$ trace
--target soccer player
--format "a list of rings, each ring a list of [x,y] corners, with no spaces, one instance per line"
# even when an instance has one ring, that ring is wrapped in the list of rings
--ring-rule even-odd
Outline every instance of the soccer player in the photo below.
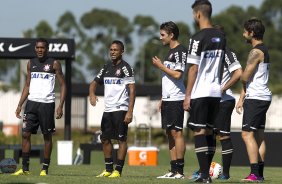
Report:
[[[47,56],[48,48],[48,44],[47,40],[41,38],[36,41],[35,49],[37,57],[28,61],[27,66],[27,76],[25,85],[15,113],[17,118],[21,118],[20,114],[22,106],[26,99],[28,99],[26,105],[23,117],[22,134],[22,169],[21,169],[11,175],[30,175],[29,167],[29,163],[31,144],[30,137],[31,139],[31,134],[36,134],[39,126],[43,135],[44,141],[44,160],[42,169],[39,176],[47,176],[50,162],[50,158],[52,150],[52,134],[55,130],[54,112],[55,110],[55,96],[54,87],[56,78],[58,79],[60,87],[60,102],[56,110],[56,119],[60,119],[63,114],[63,109],[66,93],[66,86],[60,62]]]
[[[156,177],[159,178],[180,179],[184,179],[183,169],[184,165],[185,143],[183,135],[183,123],[184,115],[183,102],[185,95],[185,88],[183,80],[183,73],[185,69],[187,54],[187,49],[183,45],[179,43],[178,38],[179,34],[179,30],[177,26],[173,21],[162,23],[160,29],[160,39],[165,46],[169,46],[170,49],[163,62],[155,55],[152,59],[152,64],[162,71],[162,99],[159,104],[159,110],[161,110],[162,124],[162,128],[165,129],[168,140],[168,144],[170,155],[170,160],[171,170],[166,174],[162,176]]]
[[[90,102],[92,106],[95,106],[98,100],[95,94],[97,85],[104,85],[104,94],[105,108],[101,123],[101,140],[103,148],[106,169],[96,177],[105,177],[114,178],[121,177],[127,151],[127,138],[128,124],[132,121],[133,115],[133,111],[135,100],[135,82],[133,70],[127,62],[123,60],[122,55],[124,52],[124,44],[118,40],[114,40],[111,45],[109,52],[112,62],[105,65],[91,83],[89,89]],[[113,147],[111,139],[117,140],[119,145],[117,164],[116,165],[115,170],[113,170],[113,162],[112,153]]]
[[[221,175],[217,178],[223,180],[228,180],[230,177],[230,172],[229,174],[233,153],[233,146],[230,134],[231,120],[232,113],[235,106],[235,99],[230,88],[239,80],[242,74],[242,68],[240,63],[237,58],[236,54],[228,47],[226,45],[225,51],[224,70],[221,83],[221,87],[222,95],[220,103],[219,110],[216,117],[214,127],[214,133],[219,136],[219,139],[221,143],[222,149],[222,161],[223,171]],[[199,171],[197,171],[189,178],[194,179],[199,178],[200,174]],[[215,25],[214,27],[223,31],[225,31],[223,27],[219,25]]]
[[[232,141],[230,136],[231,118],[233,110],[235,106],[235,99],[230,88],[239,80],[242,74],[242,68],[239,62],[235,53],[231,51],[228,47],[226,47],[225,54],[224,70],[221,85],[222,96],[220,104],[218,113],[215,120],[214,130],[216,135],[218,135],[222,148],[222,160],[223,172],[218,178],[222,180],[228,180],[230,177],[230,172],[229,174],[232,159],[233,151],[233,146]]]
[[[190,115],[188,119],[188,125],[194,132],[195,150],[198,160],[201,176],[193,182],[206,183],[212,183],[211,179],[209,175],[209,170],[212,159],[215,152],[215,140],[212,129],[219,106],[221,98],[221,81],[226,43],[225,36],[223,32],[213,27],[211,22],[212,6],[208,0],[197,0],[192,5],[194,20],[201,30],[193,35],[190,41],[188,50],[187,63],[191,65],[188,70],[188,78],[185,97],[183,107],[185,110],[189,111]]]
[[[243,88],[241,92],[240,98],[236,106],[236,110],[240,115],[244,109],[242,127],[242,137],[246,147],[250,163],[251,171],[249,175],[242,181],[250,181],[259,182],[264,180],[263,172],[264,168],[264,162],[266,150],[266,145],[264,139],[264,133],[266,117],[266,113],[271,103],[272,98],[272,94],[267,85],[268,84],[270,61],[267,47],[263,44],[263,39],[265,28],[261,20],[255,18],[247,20],[244,24],[244,29],[243,36],[247,42],[251,44],[253,48],[251,50],[248,57],[246,67],[242,75],[241,80],[243,84]]]

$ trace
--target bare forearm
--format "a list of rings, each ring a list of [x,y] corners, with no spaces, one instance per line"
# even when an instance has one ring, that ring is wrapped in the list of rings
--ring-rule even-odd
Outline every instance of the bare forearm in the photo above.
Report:
[[[90,96],[95,95],[97,86],[97,82],[96,81],[92,81],[89,87],[89,96],[92,97]]]
[[[246,92],[245,91],[245,87],[243,85],[243,88],[241,90],[240,97],[239,101],[244,101],[245,96]]]
[[[197,66],[191,66],[191,68],[189,68],[188,75],[187,85],[186,90],[186,96],[191,96],[191,94],[194,84],[196,80],[198,71],[196,70],[198,69]]]
[[[162,67],[160,67],[161,70],[171,77],[175,79],[179,79],[181,77],[182,73],[183,72],[173,70],[165,67],[163,64]]]
[[[61,86],[60,93],[60,103],[59,105],[62,109],[65,101],[66,93],[66,86],[64,82]]]
[[[233,86],[240,78],[242,74],[242,69],[237,69],[233,74],[230,80],[226,83],[222,89],[222,91],[225,91]]]
[[[23,104],[27,98],[29,93],[29,87],[27,87],[25,86],[22,92],[22,93],[19,103],[18,102],[18,107],[22,107]]]
[[[135,85],[132,84],[130,87],[129,100],[128,112],[134,113],[133,112],[135,101],[136,94]]]

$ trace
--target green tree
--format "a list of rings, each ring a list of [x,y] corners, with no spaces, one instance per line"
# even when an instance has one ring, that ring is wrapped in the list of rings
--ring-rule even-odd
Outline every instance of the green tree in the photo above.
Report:
[[[75,82],[87,82],[87,73],[91,71],[94,75],[105,63],[110,60],[108,53],[109,45],[113,40],[118,39],[125,43],[126,50],[125,55],[134,57],[134,66],[137,83],[145,83],[160,84],[161,75],[160,71],[155,69],[151,61],[153,56],[157,56],[163,59],[169,48],[163,47],[159,39],[159,23],[154,20],[151,16],[138,15],[131,21],[126,17],[114,11],[110,10],[93,8],[93,9],[85,13],[80,17],[75,17],[71,12],[67,11],[58,18],[56,28],[52,28],[47,21],[42,20],[36,26],[23,32],[25,38],[47,37],[48,38],[74,38],[76,45],[76,60],[73,64],[73,69],[72,80]],[[257,17],[263,20],[266,28],[264,41],[269,48],[271,61],[270,82],[271,90],[275,93],[281,93],[282,89],[279,85],[282,81],[281,73],[282,65],[279,61],[282,56],[281,49],[282,51],[282,1],[272,0],[265,0],[259,8],[252,6],[245,8],[235,6],[231,6],[213,17],[213,23],[224,26],[227,37],[227,43],[231,49],[235,51],[243,67],[245,67],[247,56],[251,48],[250,44],[246,44],[242,36],[244,21],[252,17]],[[19,62],[12,60],[0,60],[0,79],[3,79],[6,74],[12,69],[19,70]],[[188,25],[182,22],[177,23],[180,30],[180,34],[179,41],[187,47],[191,31]],[[13,80],[14,87],[18,85],[19,77],[15,74]],[[198,27],[194,27],[194,32],[198,31]],[[238,90],[242,86],[238,85]]]
[[[143,84],[148,82],[152,82],[156,81],[158,76],[157,76],[156,72],[152,72],[152,66],[151,61],[152,55],[149,53],[156,48],[155,46],[156,40],[153,38],[155,38],[159,28],[158,24],[152,17],[148,16],[137,15],[134,19],[133,22],[134,27],[138,37],[138,44],[136,44],[139,49],[137,50],[139,51],[137,55],[136,56],[136,60],[134,68],[135,68],[135,74],[137,83]]]
[[[72,81],[75,83],[86,83],[86,79],[84,75],[85,71],[83,71],[83,67],[80,67],[84,65],[84,53],[82,52],[81,45],[87,38],[85,34],[81,29],[74,16],[71,12],[67,11],[60,17],[57,23],[57,29],[55,33],[55,37],[60,38],[73,38],[75,39],[76,49],[76,55],[75,62],[72,63]]]
[[[90,11],[85,13],[81,18],[80,21],[88,37],[81,45],[81,49],[82,49],[85,56],[90,62],[88,68],[95,72],[97,72],[105,63],[105,62],[109,61],[108,50],[110,45],[113,40],[118,39],[124,42],[126,46],[126,53],[130,54],[132,50],[132,40],[130,35],[133,30],[130,22],[127,17],[125,17],[118,13],[114,11],[99,9],[95,8]]]
[[[282,92],[282,89],[279,84],[282,80],[280,76],[282,64],[278,62],[282,55],[280,51],[282,48],[281,44],[282,40],[281,23],[282,2],[273,0],[266,0],[259,9],[252,6],[249,7],[245,10],[240,7],[232,6],[223,11],[217,15],[213,17],[213,23],[222,25],[224,27],[227,38],[227,43],[230,48],[235,51],[236,54],[243,67],[245,67],[249,51],[251,50],[251,45],[246,43],[242,35],[243,33],[243,25],[244,21],[253,17],[256,17],[263,20],[266,30],[264,37],[264,42],[269,48],[271,66],[269,82],[272,92],[277,94]],[[240,91],[241,85],[237,84],[236,89],[238,93]]]

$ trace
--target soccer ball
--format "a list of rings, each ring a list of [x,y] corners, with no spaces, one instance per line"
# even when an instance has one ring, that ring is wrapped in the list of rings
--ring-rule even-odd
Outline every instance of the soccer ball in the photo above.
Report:
[[[222,166],[219,164],[215,162],[212,162],[210,166],[209,174],[210,174],[211,179],[217,179],[220,174],[221,174],[222,170]]]
[[[12,158],[5,158],[7,159],[3,159],[0,163],[0,171],[3,173],[14,173],[16,171],[17,165],[16,161]]]

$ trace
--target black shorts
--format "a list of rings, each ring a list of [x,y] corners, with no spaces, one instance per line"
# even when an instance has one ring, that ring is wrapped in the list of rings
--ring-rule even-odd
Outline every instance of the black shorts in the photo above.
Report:
[[[242,130],[245,131],[255,131],[258,129],[265,129],[266,115],[266,113],[271,103],[271,101],[267,101],[252,99],[245,99],[243,106],[244,111],[243,116]]]
[[[104,112],[103,115],[101,123],[101,129],[102,133],[101,135],[101,139],[113,139],[122,141],[126,141],[127,140],[127,136],[128,126],[124,121],[125,116],[127,112],[128,111],[116,111],[112,112]]]
[[[216,117],[218,110],[221,98],[209,97],[203,97],[205,98],[201,98],[193,99],[191,101],[191,108],[189,112],[190,117],[189,115],[187,126],[193,130],[196,129],[198,129],[213,128],[214,126],[215,117]]]
[[[22,131],[25,132],[29,132],[36,135],[39,125],[41,130],[42,134],[47,134],[55,132],[55,122],[54,117],[55,107],[55,103],[46,103],[36,102],[28,100],[26,104],[25,111],[24,110],[23,120]]]
[[[233,100],[229,100],[221,102],[220,101],[219,110],[218,112],[215,120],[214,129],[215,133],[220,135],[223,136],[230,136],[231,119],[232,113],[234,109],[235,105],[235,99]]]
[[[162,101],[161,112],[162,124],[162,128],[165,129],[173,129],[177,131],[182,130],[183,128],[184,113],[183,104],[183,100],[181,101]]]

